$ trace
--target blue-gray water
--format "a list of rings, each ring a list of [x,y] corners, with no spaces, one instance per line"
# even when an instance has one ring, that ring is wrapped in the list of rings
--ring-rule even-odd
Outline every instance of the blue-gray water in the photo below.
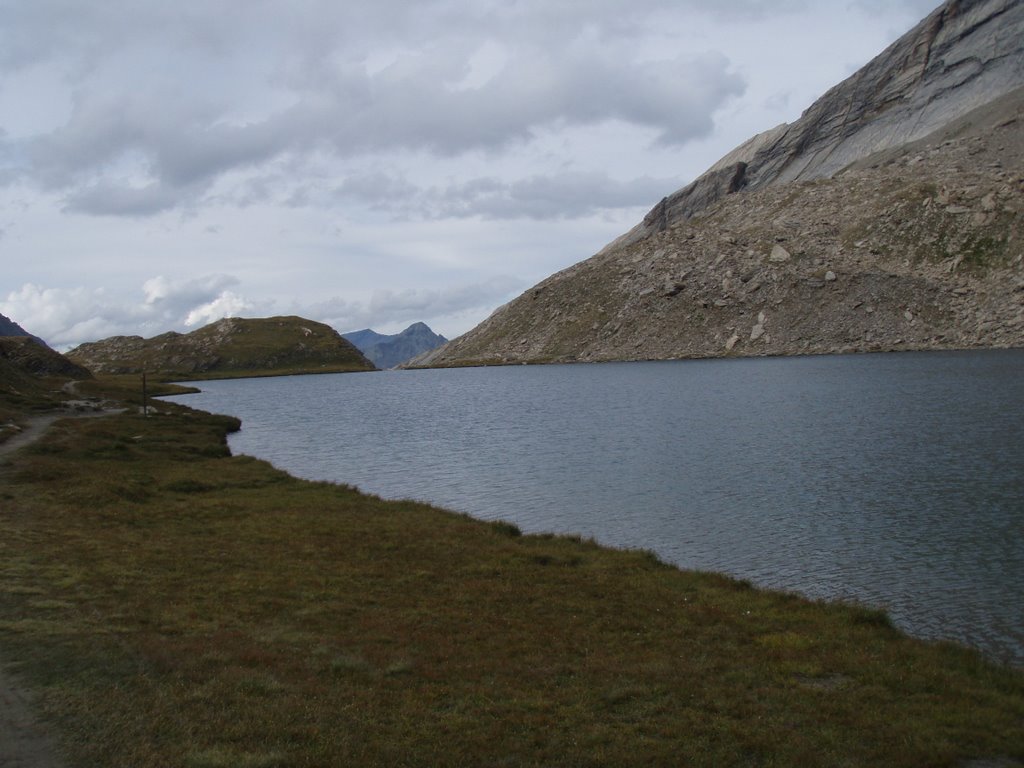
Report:
[[[1003,661],[1024,665],[1024,350],[439,370],[201,382],[203,393],[180,399],[189,406],[241,416],[244,429],[230,440],[234,452],[259,456],[300,477],[349,483],[386,498],[419,498],[485,519],[505,518],[528,532],[574,532],[613,546],[648,548],[681,567],[727,572],[761,585],[818,597],[851,599],[887,609],[898,625],[919,636],[964,641]]]

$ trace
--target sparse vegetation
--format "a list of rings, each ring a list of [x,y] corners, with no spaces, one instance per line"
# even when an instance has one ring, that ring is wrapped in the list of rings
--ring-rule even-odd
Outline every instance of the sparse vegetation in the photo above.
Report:
[[[712,574],[681,572],[646,552],[614,551],[576,538],[524,535],[508,523],[486,523],[413,502],[386,502],[345,486],[299,481],[253,458],[229,456],[224,437],[239,423],[161,402],[157,414],[58,421],[41,442],[8,458],[0,470],[0,653],[37,692],[75,766],[596,765],[961,765],[972,759],[1024,759],[1024,675],[959,647],[909,640],[875,609],[810,602]]]
[[[215,322],[188,334],[168,333],[149,339],[138,337],[116,337],[80,346],[68,353],[68,357],[98,374],[140,374],[144,371],[159,379],[203,379],[343,372],[373,370],[374,366],[349,342],[329,326],[298,317],[290,316],[255,319],[229,318]]]

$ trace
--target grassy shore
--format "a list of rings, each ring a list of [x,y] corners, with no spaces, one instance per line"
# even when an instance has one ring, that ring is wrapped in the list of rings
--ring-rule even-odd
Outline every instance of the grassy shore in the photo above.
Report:
[[[762,591],[722,576],[679,571],[646,553],[610,550],[570,537],[524,536],[508,524],[488,524],[421,504],[383,501],[344,486],[299,481],[252,457],[230,457],[225,436],[238,422],[160,402],[160,414],[60,420],[42,440],[0,463],[0,655],[38,694],[74,766],[518,766],[966,766],[973,760],[1024,760],[1024,676],[962,648],[907,639],[877,611]]]

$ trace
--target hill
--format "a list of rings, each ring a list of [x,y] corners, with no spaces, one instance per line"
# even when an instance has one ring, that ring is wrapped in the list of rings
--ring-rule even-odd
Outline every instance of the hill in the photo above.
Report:
[[[374,370],[374,366],[349,342],[328,326],[298,317],[290,316],[261,319],[226,318],[187,334],[171,332],[149,339],[136,336],[119,336],[81,345],[67,353],[69,358],[98,374],[151,373],[161,377],[220,378],[249,376]]]
[[[435,349],[448,341],[445,337],[435,333],[424,323],[416,322],[398,334],[388,335],[381,334],[369,329],[342,334],[359,349],[379,368],[386,369],[398,366],[419,355]]]
[[[717,163],[695,182],[661,201],[640,224],[591,258],[552,276],[503,307],[471,332],[412,362],[421,365],[617,360],[1024,345],[1021,215],[1024,204],[1024,1],[977,0],[946,3],[864,68],[828,92],[796,122],[758,135]]]
[[[61,386],[65,381],[72,379],[79,380],[92,378],[89,372],[48,347],[36,342],[28,335],[10,336],[0,335],[0,423],[0,443],[12,435],[12,422],[21,420],[25,413],[29,411],[56,407],[62,403]]]

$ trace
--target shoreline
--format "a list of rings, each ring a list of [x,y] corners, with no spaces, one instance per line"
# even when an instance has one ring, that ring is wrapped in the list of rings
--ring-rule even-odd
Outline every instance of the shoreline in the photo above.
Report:
[[[45,437],[45,448],[4,463],[8,511],[0,517],[0,541],[31,541],[32,568],[0,568],[0,646],[53,719],[74,762],[143,765],[296,765],[320,754],[321,764],[444,765],[494,762],[501,755],[512,765],[577,765],[597,758],[613,764],[745,764],[753,753],[780,764],[959,765],[971,760],[1024,759],[1024,737],[1016,740],[1006,728],[1024,713],[1024,675],[957,646],[916,641],[892,629],[882,612],[760,590],[720,575],[682,571],[640,551],[616,550],[569,537],[522,535],[509,524],[486,523],[424,504],[383,501],[341,485],[298,480],[253,458],[230,455],[224,440],[234,421],[166,403],[156,415],[69,420]],[[45,480],[56,471],[63,477],[60,489]]]

